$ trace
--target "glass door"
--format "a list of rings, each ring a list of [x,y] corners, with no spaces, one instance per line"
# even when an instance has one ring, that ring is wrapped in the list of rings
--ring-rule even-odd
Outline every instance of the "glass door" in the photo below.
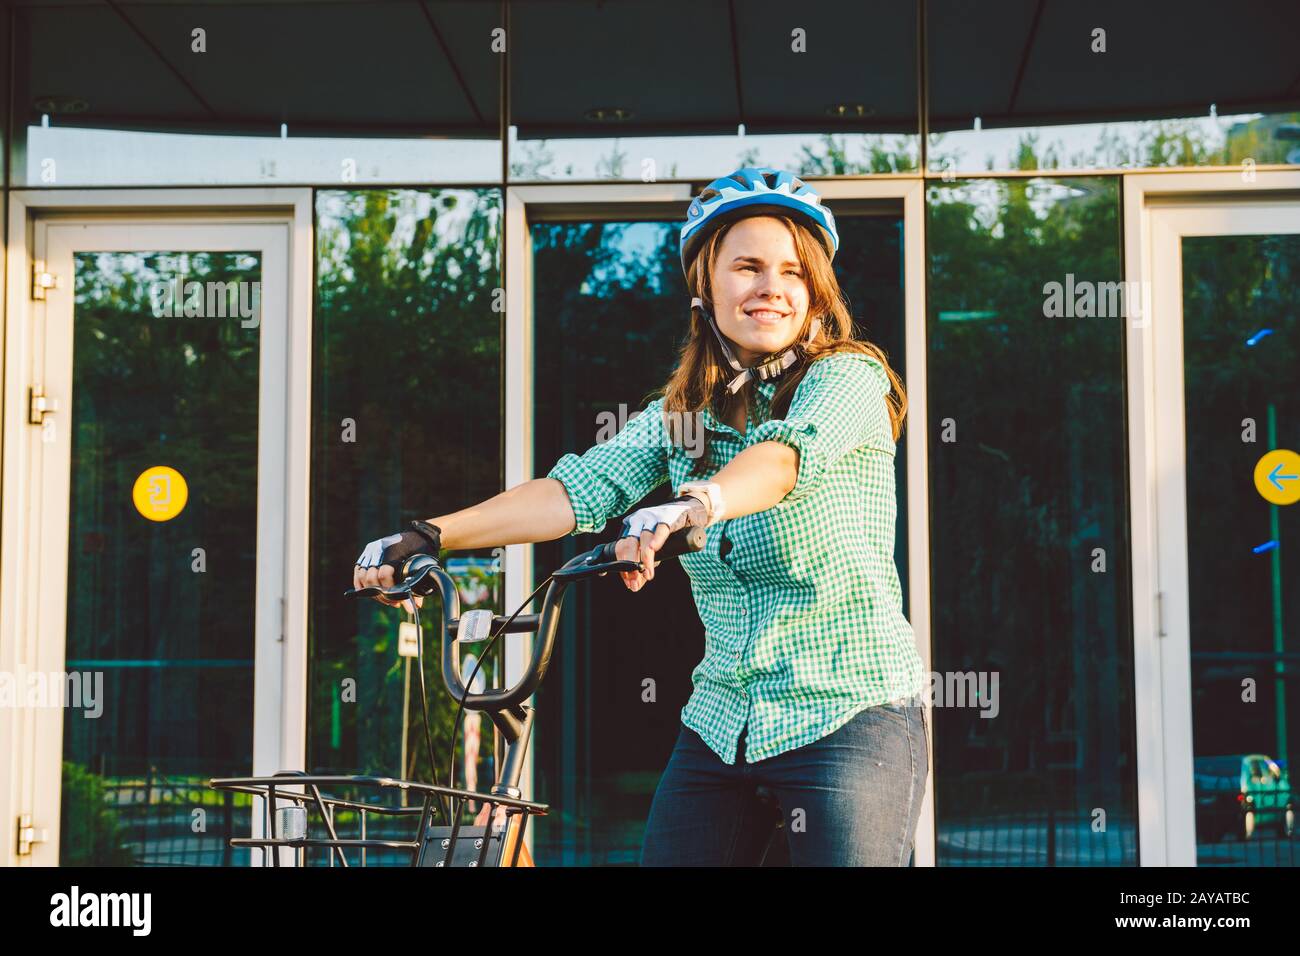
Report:
[[[537,698],[539,710],[550,718],[534,732],[535,798],[558,807],[534,826],[535,857],[541,865],[635,866],[654,790],[680,728],[680,712],[691,693],[690,673],[703,654],[704,637],[684,569],[668,561],[655,574],[654,614],[646,614],[646,600],[619,587],[577,589],[566,598],[556,657]],[[679,259],[680,206],[674,205],[659,219],[541,218],[530,225],[533,328],[532,458],[536,475],[544,475],[564,452],[581,452],[611,436],[644,407],[646,395],[667,381],[688,326],[689,305]],[[857,323],[856,335],[882,346],[901,375],[906,369],[903,211],[884,207],[871,213],[837,217],[842,247],[834,263]],[[603,532],[533,545],[533,567],[536,581],[574,555],[616,534],[621,521],[615,518]],[[908,493],[906,442],[899,443],[896,461],[898,500],[896,559],[908,608]],[[640,506],[668,501],[672,489],[662,484]],[[782,839],[770,858],[785,858]]]
[[[1182,203],[1152,210],[1157,489],[1161,623],[1160,649],[1169,861],[1209,866],[1292,866],[1296,861],[1290,755],[1297,745],[1300,661],[1300,335],[1300,202]]]
[[[231,222],[36,222],[33,253],[58,280],[36,312],[31,341],[33,399],[31,461],[26,483],[28,576],[22,598],[38,640],[34,655],[47,686],[65,688],[62,706],[32,709],[32,805],[50,839],[33,850],[34,863],[69,865],[208,865],[248,863],[247,852],[228,849],[228,836],[246,834],[251,806],[207,789],[207,778],[279,770],[285,474],[286,349],[289,230],[287,224]]]

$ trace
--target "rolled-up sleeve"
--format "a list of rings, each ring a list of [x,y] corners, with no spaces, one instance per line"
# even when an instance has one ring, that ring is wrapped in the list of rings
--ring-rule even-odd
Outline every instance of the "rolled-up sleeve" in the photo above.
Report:
[[[896,450],[885,396],[892,388],[883,366],[873,357],[859,353],[840,352],[813,362],[798,386],[785,418],[766,421],[755,427],[750,444],[775,440],[794,448],[799,456],[797,482],[783,501],[797,500],[815,492],[826,471],[846,454],[863,445],[892,456]]]
[[[611,517],[623,514],[653,490],[668,480],[668,435],[663,425],[662,397],[648,404],[644,410],[628,420],[623,429],[608,441],[594,445],[583,454],[568,453],[561,457],[546,476],[561,481],[567,492],[577,521],[571,535],[600,531]]]

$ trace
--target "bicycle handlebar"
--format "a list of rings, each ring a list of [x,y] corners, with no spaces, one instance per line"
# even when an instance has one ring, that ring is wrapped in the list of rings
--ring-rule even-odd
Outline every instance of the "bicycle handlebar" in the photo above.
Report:
[[[369,587],[347,590],[344,595],[358,598],[382,595],[401,602],[415,595],[426,596],[437,590],[441,596],[442,618],[443,679],[450,692],[467,710],[511,712],[530,697],[545,675],[554,645],[565,590],[572,581],[602,576],[612,571],[642,570],[641,562],[614,558],[615,539],[574,557],[553,573],[539,613],[509,618],[493,614],[491,625],[493,632],[504,625],[506,633],[537,632],[540,639],[534,642],[532,658],[520,680],[510,688],[493,690],[478,694],[468,693],[460,673],[459,638],[448,639],[448,635],[457,633],[460,626],[459,592],[451,578],[431,555],[421,554],[408,558],[398,570],[402,582],[391,588]],[[670,536],[654,556],[661,560],[704,549],[706,536],[705,528],[683,528]]]

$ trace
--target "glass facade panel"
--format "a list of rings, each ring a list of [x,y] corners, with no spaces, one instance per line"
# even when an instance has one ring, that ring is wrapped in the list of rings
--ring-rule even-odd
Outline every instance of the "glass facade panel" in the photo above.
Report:
[[[1300,235],[1196,236],[1182,238],[1185,421],[1193,759],[1198,866],[1295,866],[1294,809],[1289,772],[1289,742],[1300,734],[1296,713],[1296,596],[1300,594],[1300,560],[1289,549],[1300,537],[1300,509],[1265,501],[1252,479],[1259,459],[1274,449],[1300,450]],[[1270,467],[1272,487],[1286,490],[1294,468]]]
[[[927,211],[930,494],[937,862],[941,865],[1136,865],[1136,799],[1122,315],[1082,307],[1084,286],[1122,279],[1117,180],[979,180],[930,185]]]
[[[419,703],[418,675],[396,649],[402,610],[344,597],[356,558],[365,543],[421,519],[457,510],[496,494],[502,486],[501,313],[495,310],[493,291],[500,287],[499,255],[500,195],[496,190],[320,191],[317,201],[317,291],[313,372],[309,714],[308,770],[377,773],[430,781]],[[430,638],[440,607],[432,598],[424,605],[425,675],[439,780],[445,784],[454,705],[441,680],[441,648]],[[499,574],[462,566],[462,609],[491,606],[501,597]],[[485,727],[478,780],[491,776],[491,727]],[[483,665],[489,687],[498,676],[498,660]],[[466,767],[458,763],[457,780],[465,783]],[[458,558],[492,555],[456,552]]]

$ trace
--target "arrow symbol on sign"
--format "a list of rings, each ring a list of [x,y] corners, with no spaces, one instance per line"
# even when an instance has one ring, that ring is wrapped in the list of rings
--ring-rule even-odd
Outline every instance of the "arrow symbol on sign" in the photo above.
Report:
[[[1291,480],[1300,479],[1300,475],[1290,474],[1279,474],[1283,466],[1280,462],[1268,476],[1268,480],[1280,491],[1286,490],[1281,483],[1282,480]]]

